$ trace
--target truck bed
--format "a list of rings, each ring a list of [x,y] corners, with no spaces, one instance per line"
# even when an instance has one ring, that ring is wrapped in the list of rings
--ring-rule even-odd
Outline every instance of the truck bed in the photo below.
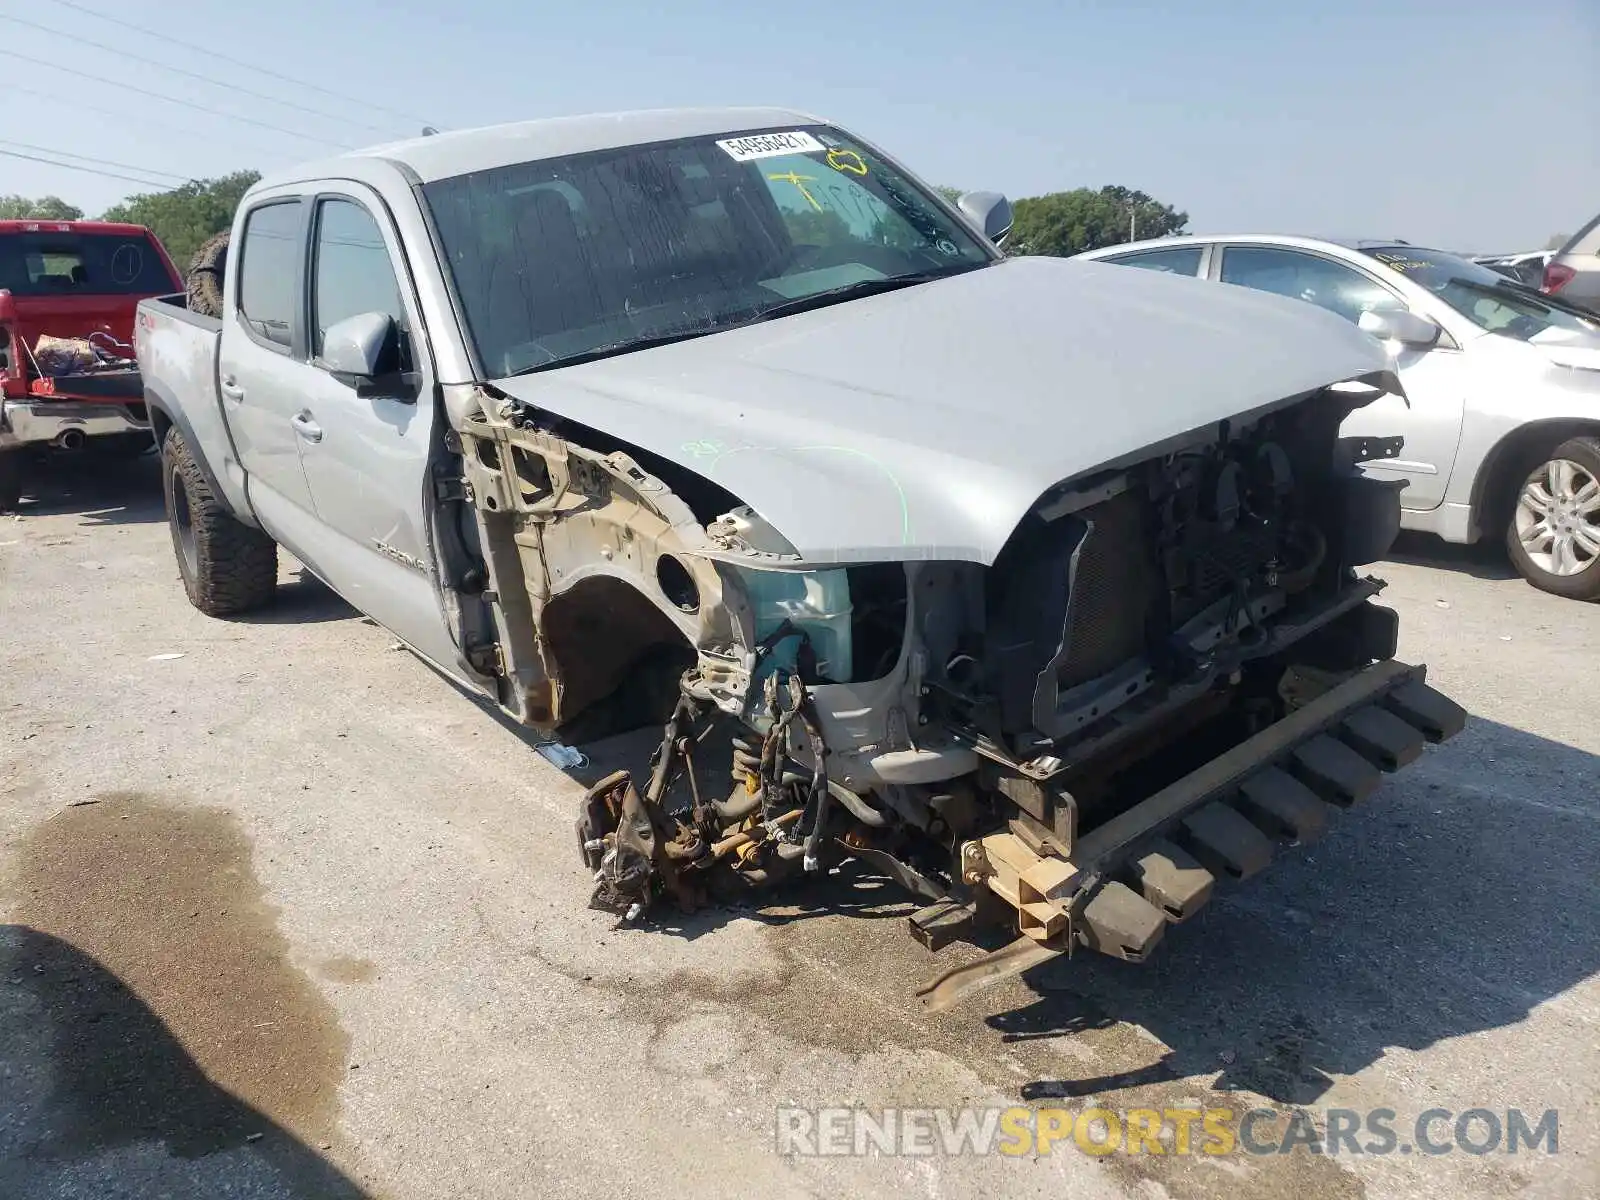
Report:
[[[158,444],[176,426],[214,477],[212,482],[235,512],[249,520],[251,515],[243,472],[234,448],[218,386],[218,362],[222,321],[189,310],[184,293],[143,300],[138,305],[135,326],[135,347]]]

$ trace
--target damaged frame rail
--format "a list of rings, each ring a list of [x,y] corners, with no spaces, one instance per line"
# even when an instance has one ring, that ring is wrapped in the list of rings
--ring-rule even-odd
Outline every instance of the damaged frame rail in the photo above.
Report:
[[[1383,772],[1394,772],[1418,759],[1426,742],[1439,743],[1462,731],[1465,710],[1425,683],[1426,668],[1388,659],[1372,665],[1075,841],[1070,860],[1054,855],[1024,828],[989,835],[963,847],[963,881],[979,890],[975,901],[946,898],[911,916],[912,933],[933,949],[965,932],[986,889],[1016,909],[1021,936],[1004,948],[944,972],[918,989],[928,1011],[943,1011],[976,991],[1083,946],[1114,957],[1139,962],[1159,943],[1167,924],[1185,921],[1206,905],[1218,876],[1241,881],[1268,866],[1277,842],[1307,843],[1321,834],[1332,811],[1359,803],[1373,793]]]

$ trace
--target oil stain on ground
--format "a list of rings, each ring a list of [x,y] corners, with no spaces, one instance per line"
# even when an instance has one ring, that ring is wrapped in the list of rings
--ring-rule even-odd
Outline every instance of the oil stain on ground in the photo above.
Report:
[[[9,981],[33,991],[48,1029],[53,1116],[40,1155],[82,1155],[137,1141],[159,1139],[180,1157],[197,1157],[273,1135],[275,1125],[307,1145],[327,1145],[334,1132],[349,1043],[330,1004],[289,960],[289,950],[251,868],[249,843],[231,813],[163,805],[137,795],[119,794],[66,810],[35,828],[16,849],[7,889],[17,925],[6,932]]]

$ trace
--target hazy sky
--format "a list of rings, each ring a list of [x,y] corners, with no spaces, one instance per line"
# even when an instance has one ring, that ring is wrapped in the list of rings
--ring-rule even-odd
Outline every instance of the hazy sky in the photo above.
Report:
[[[1341,0],[1191,0],[1016,0],[883,4],[829,0],[782,6],[707,0],[611,0],[539,5],[500,0],[281,0],[262,6],[220,0],[0,0],[0,96],[8,116],[0,136],[0,192],[57,193],[93,214],[143,185],[10,157],[46,147],[98,160],[98,168],[159,181],[277,165],[417,131],[425,119],[444,129],[549,115],[686,104],[780,104],[820,113],[884,145],[932,181],[1021,195],[1108,182],[1139,188],[1190,213],[1192,229],[1388,236],[1481,252],[1535,248],[1600,212],[1600,0]],[[178,38],[341,94],[313,91],[162,39]],[[151,62],[235,82],[230,92]],[[159,92],[197,107],[152,99],[117,84]],[[149,31],[154,37],[88,15],[86,8]]]

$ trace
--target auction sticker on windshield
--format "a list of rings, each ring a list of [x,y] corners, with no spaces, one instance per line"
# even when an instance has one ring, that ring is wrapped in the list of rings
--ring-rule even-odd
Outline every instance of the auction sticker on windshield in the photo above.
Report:
[[[823,152],[826,148],[811,135],[803,131],[793,131],[750,135],[720,140],[715,143],[738,162],[790,154],[802,154]]]

